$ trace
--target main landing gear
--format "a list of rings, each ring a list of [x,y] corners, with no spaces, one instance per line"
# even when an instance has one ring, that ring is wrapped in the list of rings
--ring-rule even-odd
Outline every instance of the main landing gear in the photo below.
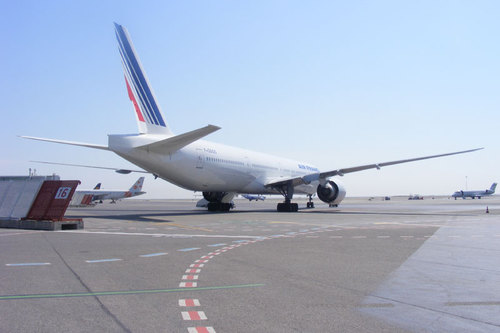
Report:
[[[298,204],[296,203],[291,203],[291,199],[293,198],[294,190],[293,184],[289,183],[288,183],[276,188],[285,198],[285,201],[282,203],[278,203],[277,207],[277,211],[280,212],[297,212],[298,210]]]
[[[209,201],[207,205],[208,211],[215,212],[229,212],[231,208],[234,208],[234,204],[232,203],[232,199],[234,196],[234,194],[225,192],[203,192],[204,199]]]
[[[296,203],[291,203],[290,200],[285,200],[285,202],[277,204],[277,211],[280,212],[297,212],[298,210],[298,204]]]
[[[312,194],[308,194],[309,200],[307,203],[307,208],[314,208],[314,202],[312,200]]]
[[[231,208],[232,208],[231,203],[213,202],[209,202],[207,205],[208,211],[214,212],[216,211],[225,212],[229,212]]]

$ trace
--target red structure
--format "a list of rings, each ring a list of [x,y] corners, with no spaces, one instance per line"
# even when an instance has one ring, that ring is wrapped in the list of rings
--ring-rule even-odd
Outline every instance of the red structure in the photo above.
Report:
[[[76,189],[76,188],[81,182],[76,180],[46,180],[42,185],[32,205],[28,214],[25,219],[30,220],[39,220],[62,221],[67,208]]]

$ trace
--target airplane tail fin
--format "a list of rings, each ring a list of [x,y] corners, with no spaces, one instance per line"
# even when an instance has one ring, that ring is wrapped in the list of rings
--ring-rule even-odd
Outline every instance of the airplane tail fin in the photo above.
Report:
[[[142,191],[142,187],[144,182],[144,178],[146,177],[140,177],[129,190],[129,192],[140,192]]]
[[[101,187],[101,183],[98,183],[94,188],[94,190],[99,190]]]
[[[493,193],[495,193],[496,188],[497,184],[498,183],[493,183],[490,188],[490,191]]]
[[[159,134],[172,135],[170,130],[161,111],[139,59],[136,53],[130,37],[126,29],[115,22],[115,31],[122,62],[128,95],[134,106],[139,132],[142,133]]]

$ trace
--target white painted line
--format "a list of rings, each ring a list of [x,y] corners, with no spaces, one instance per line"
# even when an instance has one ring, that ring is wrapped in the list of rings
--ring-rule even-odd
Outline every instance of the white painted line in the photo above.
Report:
[[[186,307],[195,307],[200,306],[200,303],[198,299],[180,299],[179,302],[179,306]]]
[[[239,235],[210,235],[192,234],[194,235],[186,234],[174,234],[152,233],[148,233],[126,232],[116,232],[98,231],[76,230],[66,230],[62,231],[55,231],[53,232],[74,233],[97,234],[121,235],[128,236],[139,236],[162,237],[168,237],[191,238],[195,238],[193,237],[200,238],[244,238],[257,239],[263,237],[261,236]]]
[[[14,263],[10,264],[6,264],[4,265],[14,267],[17,266],[42,266],[51,265],[51,263]]]
[[[47,232],[45,231],[29,231],[27,232],[22,232],[8,233],[0,234],[0,237],[5,236],[22,235],[30,234],[34,233]]]
[[[382,235],[384,236],[377,236],[377,238],[386,239],[386,238],[390,238],[392,236],[388,236]]]
[[[181,313],[183,320],[207,320],[207,318],[204,312],[202,311],[182,311]]]
[[[342,236],[330,236],[330,238],[337,239],[341,239],[344,237]]]
[[[208,245],[210,247],[217,247],[227,245],[226,243],[220,243],[216,244]]]
[[[352,239],[365,239],[368,237],[366,236],[353,236]]]
[[[87,263],[96,263],[107,262],[120,261],[124,259],[114,258],[112,259],[108,259],[92,260],[86,260]]]
[[[140,255],[140,257],[150,257],[161,256],[169,254],[167,253],[154,253],[150,254]]]

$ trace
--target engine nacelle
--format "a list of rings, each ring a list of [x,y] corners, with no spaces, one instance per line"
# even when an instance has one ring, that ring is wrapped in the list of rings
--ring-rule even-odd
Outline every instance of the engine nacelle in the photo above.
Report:
[[[344,188],[340,183],[336,183],[330,180],[323,186],[318,184],[317,190],[317,194],[319,199],[328,204],[333,205],[337,205],[345,198],[346,192]]]

